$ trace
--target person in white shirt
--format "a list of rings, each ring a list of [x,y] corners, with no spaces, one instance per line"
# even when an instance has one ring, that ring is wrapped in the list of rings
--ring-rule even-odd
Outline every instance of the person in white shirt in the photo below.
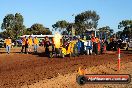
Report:
[[[87,42],[87,54],[90,55],[92,54],[92,42],[93,41],[89,40]]]

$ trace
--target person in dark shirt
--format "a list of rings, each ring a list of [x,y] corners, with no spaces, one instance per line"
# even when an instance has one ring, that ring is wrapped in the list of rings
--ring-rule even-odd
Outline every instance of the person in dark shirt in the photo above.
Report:
[[[25,44],[25,53],[28,54],[28,51],[27,53],[28,50],[27,51],[28,48],[28,39],[26,39]]]
[[[26,52],[26,35],[23,39],[22,37],[22,46],[21,53],[23,53],[24,48],[25,50],[25,54]]]
[[[44,45],[45,49],[45,52],[46,56],[49,56],[49,50],[50,42],[48,36],[47,38],[46,36]]]

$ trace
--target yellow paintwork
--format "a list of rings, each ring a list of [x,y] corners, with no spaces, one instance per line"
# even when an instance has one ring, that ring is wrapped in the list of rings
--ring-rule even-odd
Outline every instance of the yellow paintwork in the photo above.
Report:
[[[62,47],[59,48],[61,49],[63,54],[66,55],[67,53],[66,49]]]
[[[71,41],[69,45],[67,50],[63,47],[61,47],[62,53],[65,55],[73,53],[74,49],[73,49],[75,45],[77,42],[78,41]]]
[[[58,48],[61,49],[61,51],[64,55],[67,55],[70,54],[74,52],[74,49],[73,49],[76,43],[77,43],[77,40],[71,41],[69,45],[67,51],[66,48],[62,47],[63,45],[62,45],[63,43],[61,41],[59,41],[61,39],[57,36],[57,38],[56,37],[53,37],[54,43],[55,44],[55,48]],[[55,40],[55,39],[57,39]],[[59,39],[58,39],[59,38]],[[58,44],[58,45],[57,44]],[[57,46],[57,47],[56,47]]]

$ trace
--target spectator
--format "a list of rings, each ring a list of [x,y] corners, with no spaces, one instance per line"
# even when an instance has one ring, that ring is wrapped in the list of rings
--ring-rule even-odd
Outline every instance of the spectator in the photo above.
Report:
[[[26,37],[25,48],[25,53],[28,54],[27,50],[28,48],[28,39]]]
[[[95,39],[95,55],[99,54],[98,53],[98,46],[99,40],[97,36]]]
[[[88,49],[87,54],[90,55],[92,54],[92,42],[93,41],[89,40],[87,42],[87,47],[86,48]]]
[[[45,52],[46,56],[49,56],[49,50],[50,42],[48,37],[46,35],[44,47],[45,47]]]
[[[32,49],[33,41],[31,36],[29,36],[28,41],[28,52],[31,53]]]
[[[24,48],[25,50],[25,54],[26,52],[26,35],[23,39],[22,37],[22,46],[21,53],[23,53]]]
[[[96,48],[95,38],[96,37],[92,36],[91,40],[92,42],[92,47],[93,45],[92,49],[93,47],[93,51],[95,54]]]
[[[79,38],[77,44],[78,49],[76,50],[78,50],[78,54],[81,54],[81,45],[82,47],[81,43],[82,44]]]
[[[37,37],[37,35],[34,39],[34,52],[37,53],[39,41]]]
[[[98,53],[101,54],[101,44],[99,38],[98,40],[98,44],[97,42],[98,49]]]
[[[6,51],[9,55],[11,46],[12,43],[10,37],[7,37],[9,38],[5,40],[6,47]]]

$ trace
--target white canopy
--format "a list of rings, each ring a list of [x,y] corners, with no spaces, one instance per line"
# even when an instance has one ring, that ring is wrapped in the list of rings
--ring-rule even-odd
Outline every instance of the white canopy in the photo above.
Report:
[[[54,37],[54,35],[24,35],[19,37],[22,37],[20,38],[27,36],[25,37],[33,36],[31,37],[36,37],[37,36],[39,38],[43,38],[47,36],[50,37]]]
[[[92,28],[90,29],[85,29],[88,31],[100,31],[98,29]]]

